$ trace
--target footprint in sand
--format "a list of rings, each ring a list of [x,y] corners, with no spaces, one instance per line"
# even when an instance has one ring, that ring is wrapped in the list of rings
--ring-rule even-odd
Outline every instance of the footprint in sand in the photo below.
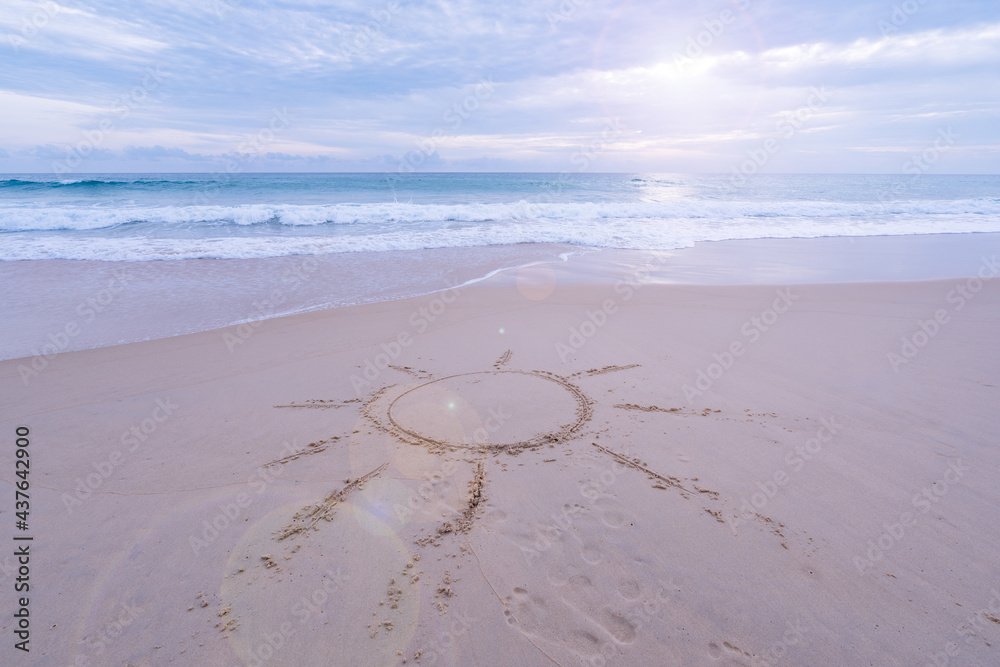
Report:
[[[627,518],[625,514],[619,510],[609,509],[602,512],[602,521],[609,527],[616,528],[620,528],[627,522]]]
[[[721,644],[714,642],[709,643],[708,648],[709,657],[718,661],[722,661],[722,665],[729,667],[745,666],[749,667],[752,663],[753,655],[741,649],[728,641],[723,641]]]
[[[631,518],[618,501],[610,497],[603,497],[597,499],[593,502],[593,506],[600,511],[601,520],[607,526],[611,528],[620,528],[633,522]]]
[[[585,544],[580,546],[580,557],[587,563],[591,565],[598,565],[602,560],[601,552],[597,544]]]
[[[522,629],[531,634],[544,636],[553,640],[557,638],[531,622],[532,612],[545,605],[571,611],[571,617],[587,620],[587,632],[619,646],[631,644],[637,640],[637,625],[630,617],[630,610],[642,593],[642,588],[637,582],[643,578],[621,558],[615,557],[608,547],[612,542],[601,538],[614,529],[608,527],[603,516],[608,510],[586,508],[575,513],[569,526],[546,534],[546,548],[536,554],[534,570],[545,574],[545,580],[555,597],[548,598],[538,593],[528,596],[525,588],[515,588],[511,598],[515,607],[512,611]],[[608,597],[610,591],[619,592],[618,596]],[[590,646],[589,641],[580,646]]]
[[[558,647],[560,656],[565,656],[567,652],[588,661],[608,651],[602,646],[601,629],[566,606],[561,600],[538,593],[531,593],[524,587],[515,587],[505,601],[506,607],[504,614],[506,622],[530,638],[537,640],[543,640]]]
[[[641,585],[637,582],[633,580],[622,580],[618,582],[617,591],[621,597],[627,600],[637,600],[641,595],[643,590]]]

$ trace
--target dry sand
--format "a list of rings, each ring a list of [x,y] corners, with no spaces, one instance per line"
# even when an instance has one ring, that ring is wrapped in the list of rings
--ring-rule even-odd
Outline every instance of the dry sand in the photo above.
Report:
[[[509,272],[455,292],[286,317],[244,327],[59,355],[24,386],[15,360],[0,362],[3,446],[4,616],[0,662],[37,664],[524,665],[1000,664],[1000,457],[996,437],[1000,400],[1000,280],[708,287],[643,284],[636,274],[590,283],[563,264]],[[13,440],[18,425],[31,429],[31,654],[14,651]]]

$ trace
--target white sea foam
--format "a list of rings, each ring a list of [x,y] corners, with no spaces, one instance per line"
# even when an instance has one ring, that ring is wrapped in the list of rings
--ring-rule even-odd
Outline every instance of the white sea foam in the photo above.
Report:
[[[979,215],[1000,216],[1000,199],[979,198],[962,200],[904,200],[884,203],[817,201],[778,201],[774,202],[679,199],[671,202],[618,202],[536,203],[525,201],[506,203],[448,205],[392,203],[309,205],[172,206],[152,207],[80,207],[28,205],[0,206],[0,231],[94,230],[141,222],[173,225],[205,222],[247,226],[267,223],[297,226],[332,224],[384,224],[418,222],[480,222],[530,219],[547,220],[662,219],[682,218],[724,220],[747,218],[866,218],[887,215]]]
[[[133,261],[202,258],[246,258],[290,255],[486,246],[525,243],[564,243],[596,247],[659,250],[688,247],[700,241],[766,238],[795,238],[979,232],[1000,232],[1000,214],[958,213],[955,206],[941,206],[940,213],[928,214],[926,201],[921,212],[868,216],[846,216],[839,203],[840,215],[802,216],[804,206],[796,209],[797,215],[765,215],[766,207],[756,207],[757,215],[680,217],[643,216],[634,204],[629,217],[599,216],[593,211],[605,205],[552,205],[546,216],[458,217],[457,210],[469,213],[472,207],[438,207],[452,210],[450,219],[432,215],[426,206],[416,207],[407,220],[378,217],[369,206],[359,208],[378,221],[367,223],[343,215],[339,224],[362,224],[361,228],[344,227],[320,228],[318,222],[294,222],[318,226],[305,234],[230,235],[202,233],[180,238],[99,233],[39,232],[13,232],[0,235],[0,260],[49,259],[91,259]],[[608,205],[607,212],[623,213],[621,205]],[[275,214],[257,211],[266,220],[275,220]],[[248,226],[248,216],[233,224]]]

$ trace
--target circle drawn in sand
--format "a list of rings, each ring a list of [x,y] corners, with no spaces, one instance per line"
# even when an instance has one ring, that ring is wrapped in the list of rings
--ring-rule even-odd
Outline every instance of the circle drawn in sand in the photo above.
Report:
[[[390,401],[385,414],[392,429],[409,440],[433,446],[480,451],[514,451],[562,441],[578,430],[592,416],[590,401],[579,388],[560,376],[534,371],[494,370],[453,375],[427,382],[407,390]]]

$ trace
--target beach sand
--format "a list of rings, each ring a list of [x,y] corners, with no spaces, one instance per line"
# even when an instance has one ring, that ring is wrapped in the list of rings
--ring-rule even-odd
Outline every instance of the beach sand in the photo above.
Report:
[[[38,375],[23,376],[24,360],[1,361],[5,553],[2,663],[29,657],[14,650],[14,439],[17,426],[30,430],[31,654],[32,664],[533,665],[989,664],[1000,663],[1000,452],[998,448],[1000,281],[960,279],[839,284],[711,286],[654,284],[643,279],[658,267],[635,263],[611,279],[577,274],[571,261],[502,273],[459,290],[279,318],[215,331],[57,355]]]

